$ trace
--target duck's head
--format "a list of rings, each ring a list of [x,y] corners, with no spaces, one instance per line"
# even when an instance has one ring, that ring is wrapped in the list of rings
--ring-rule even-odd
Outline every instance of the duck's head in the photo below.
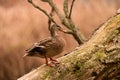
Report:
[[[54,24],[49,28],[51,36],[53,37],[57,35],[57,33],[55,33],[61,29],[61,27]]]

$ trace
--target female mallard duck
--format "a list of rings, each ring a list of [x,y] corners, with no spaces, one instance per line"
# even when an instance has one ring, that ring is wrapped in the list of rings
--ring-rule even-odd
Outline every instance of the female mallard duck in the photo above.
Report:
[[[57,60],[52,59],[53,56],[57,56],[56,55],[61,53],[62,52],[65,45],[64,39],[58,35],[57,35],[56,31],[61,29],[59,28],[61,27],[59,27],[54,24],[53,27],[52,25],[50,29],[51,37],[48,38],[37,43],[34,43],[32,47],[25,51],[27,51],[27,55],[26,53],[25,56],[34,56],[38,57],[45,58],[46,62],[46,63],[48,66],[52,66],[52,65],[48,63],[48,59],[49,57],[52,62],[57,62]]]

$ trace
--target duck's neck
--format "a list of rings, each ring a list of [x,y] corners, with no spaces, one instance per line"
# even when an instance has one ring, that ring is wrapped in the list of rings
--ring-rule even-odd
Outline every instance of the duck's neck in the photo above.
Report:
[[[52,27],[50,31],[51,37],[55,37],[57,34],[57,33],[54,27],[53,28]]]

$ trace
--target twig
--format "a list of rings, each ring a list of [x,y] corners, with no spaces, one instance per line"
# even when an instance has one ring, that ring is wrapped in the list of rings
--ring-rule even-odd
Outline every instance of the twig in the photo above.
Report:
[[[50,32],[51,22],[52,22],[48,17],[48,28]],[[50,13],[49,16],[53,17],[53,15],[54,9],[52,8]]]
[[[69,24],[69,22],[68,24],[64,16],[61,11],[60,11],[56,5],[53,1],[54,0],[48,0],[49,5],[54,9],[57,15],[61,21],[61,23],[67,27],[69,29],[70,29]]]
[[[63,13],[61,12],[60,11],[56,5],[53,1],[54,0],[48,0],[49,5],[54,9],[61,21],[64,19],[64,15],[60,13]]]
[[[64,33],[68,34],[72,34],[74,33],[70,30],[63,30],[61,27],[59,30]]]
[[[57,7],[55,3],[54,4],[53,0],[48,0],[49,5],[54,9],[57,15],[61,21],[62,24],[70,30],[73,32],[71,33],[74,38],[78,43],[79,45],[83,43],[85,41],[84,38],[83,34],[78,34],[82,32],[78,32],[78,31],[75,26],[73,22],[69,17],[69,19],[66,19],[62,13]],[[73,4],[75,0],[72,2],[72,7],[71,7],[72,10],[73,5]],[[71,17],[71,15],[72,11],[71,9],[70,11],[71,11],[70,13],[70,17]]]
[[[64,0],[63,8],[64,12],[64,13],[67,19],[69,17],[68,6],[68,0]]]
[[[57,25],[57,24],[54,20],[46,11],[35,4],[34,4],[32,0],[28,0],[29,4],[30,3],[36,8],[45,14],[51,21]]]
[[[69,30],[70,31],[62,29],[61,27],[55,24],[57,26],[58,26],[60,31],[67,34],[72,34],[72,32],[73,31]],[[52,7],[50,14],[49,14],[52,18],[54,14],[54,9]],[[48,23],[48,28],[50,32],[51,23],[51,20],[49,18]]]
[[[61,11],[60,11],[56,5],[53,1],[54,0],[40,0],[47,3],[49,3],[49,5],[53,8],[60,20],[63,25],[69,29],[70,30],[64,33],[72,34],[72,35],[74,38],[78,43],[78,44],[82,44],[84,42],[84,38],[82,37],[85,37],[81,34],[78,34],[82,32],[78,32],[78,31],[75,26],[72,20],[71,21],[71,16],[73,5],[73,4],[75,0],[72,1],[70,12],[69,14],[70,18],[65,19],[67,18],[65,17],[64,16]],[[32,2],[32,0],[28,0],[29,4],[30,3],[36,8],[44,13],[49,19],[51,21],[57,26],[60,27],[48,13],[44,10]],[[67,1],[69,0],[65,0]]]
[[[72,13],[73,7],[75,0],[73,0],[70,8],[69,19],[71,19],[71,15]]]

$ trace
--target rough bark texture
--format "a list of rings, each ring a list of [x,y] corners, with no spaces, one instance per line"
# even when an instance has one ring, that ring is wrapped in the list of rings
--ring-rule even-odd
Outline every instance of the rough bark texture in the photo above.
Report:
[[[96,31],[93,35],[91,39],[87,42],[82,45],[70,53],[58,59],[60,62],[61,63],[52,68],[45,65],[40,66],[39,68],[34,70],[20,78],[17,80],[70,80],[68,79],[77,80],[120,80],[120,14],[116,14],[116,15],[112,17],[107,21],[98,29]]]

